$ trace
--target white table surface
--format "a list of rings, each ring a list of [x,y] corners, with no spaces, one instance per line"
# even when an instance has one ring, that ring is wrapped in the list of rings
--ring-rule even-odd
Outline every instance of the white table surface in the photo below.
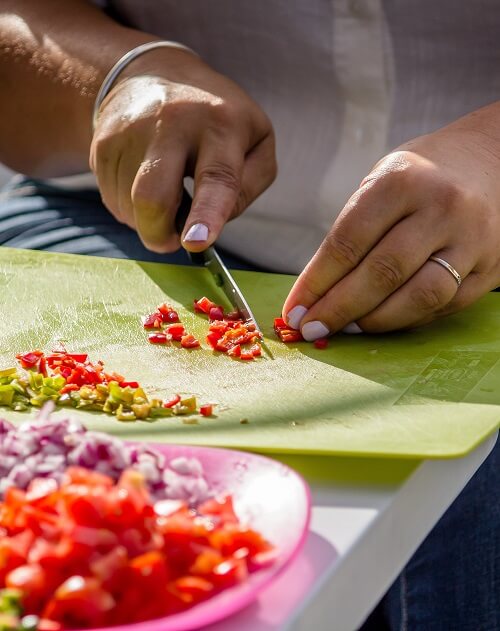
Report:
[[[497,438],[496,433],[463,458],[446,460],[429,460],[417,462],[318,457],[304,468],[303,463],[309,459],[289,457],[283,459],[290,465],[303,470],[312,490],[313,505],[311,530],[304,549],[278,579],[260,595],[259,599],[244,610],[220,623],[206,627],[206,631],[355,631],[366,618],[422,541],[490,452]]]

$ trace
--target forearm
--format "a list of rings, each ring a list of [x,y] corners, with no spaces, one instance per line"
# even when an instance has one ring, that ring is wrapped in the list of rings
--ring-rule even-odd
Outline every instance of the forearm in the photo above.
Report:
[[[0,160],[12,168],[34,176],[56,176],[88,170],[88,158],[92,132],[91,120],[93,103],[98,89],[106,73],[119,57],[131,48],[156,38],[148,34],[121,26],[84,0],[0,0],[0,84],[1,88],[0,111]]]

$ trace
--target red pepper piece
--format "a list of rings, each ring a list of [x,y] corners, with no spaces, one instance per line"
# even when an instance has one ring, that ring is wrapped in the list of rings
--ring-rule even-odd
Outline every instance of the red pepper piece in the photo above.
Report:
[[[221,338],[222,336],[221,334],[214,332],[209,332],[211,333],[207,334],[206,339],[207,343],[212,347],[210,348],[216,349],[217,343]]]
[[[250,347],[250,351],[251,351],[254,357],[260,357],[262,354],[262,350],[260,344],[256,343]]]
[[[174,341],[181,341],[182,337],[187,334],[184,327],[182,324],[176,324],[169,326],[166,330],[167,335]]]
[[[164,333],[157,332],[159,333],[152,333],[148,334],[148,339],[150,343],[155,344],[166,344],[167,342],[167,335]]]
[[[220,306],[215,306],[217,307],[212,307],[209,312],[209,319],[212,321],[222,321],[224,318],[224,311],[222,307]]]
[[[23,368],[27,369],[35,367],[43,355],[41,351],[36,350],[28,353],[16,355],[16,358],[20,361]]]
[[[39,374],[40,373],[45,377],[47,377],[47,368],[46,361],[45,357],[41,356],[39,364],[38,367]]]
[[[232,357],[237,357],[238,359],[241,355],[242,350],[240,345],[238,343],[227,351],[227,354]]]
[[[217,305],[211,301],[206,297],[203,297],[198,300],[194,300],[194,308],[196,312],[200,313],[209,314],[211,308],[217,307]]]
[[[290,329],[290,328],[283,318],[279,317],[274,319],[274,327],[275,331],[277,331],[281,329]]]
[[[212,416],[213,412],[213,405],[211,404],[205,404],[200,406],[200,414],[203,416]]]
[[[84,363],[88,360],[88,355],[86,354],[78,354],[68,353],[62,356],[68,358],[72,359],[77,362]]]
[[[161,314],[161,318],[164,323],[175,323],[180,321],[177,311],[169,305],[165,303],[159,305],[157,309],[160,314]]]
[[[168,400],[164,401],[162,405],[163,405],[164,408],[170,408],[174,406],[181,401],[181,398],[179,394],[177,394]]]
[[[59,392],[60,395],[68,393],[72,391],[76,391],[79,390],[79,386],[76,384],[66,384]]]
[[[158,313],[153,313],[143,318],[143,327],[146,329],[160,329],[162,322],[162,315]]]
[[[122,387],[139,388],[139,383],[136,381],[122,381],[120,385]]]
[[[292,329],[281,329],[277,332],[282,342],[287,343],[292,343],[296,342],[303,341],[303,338],[300,331]]]
[[[328,338],[319,338],[314,341],[314,347],[322,350],[327,348],[329,342]]]
[[[253,360],[254,358],[253,352],[250,350],[242,349],[240,356],[240,359],[245,360]]]
[[[192,334],[188,334],[181,337],[181,347],[189,349],[196,348],[200,347],[200,343]]]

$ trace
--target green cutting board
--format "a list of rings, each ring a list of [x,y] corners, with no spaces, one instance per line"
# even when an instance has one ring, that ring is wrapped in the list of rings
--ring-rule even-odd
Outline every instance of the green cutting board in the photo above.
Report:
[[[88,352],[92,360],[103,359],[107,367],[141,383],[148,392],[164,396],[177,392],[195,394],[201,402],[217,402],[217,416],[186,424],[179,417],[151,422],[124,423],[103,414],[74,411],[89,427],[133,439],[226,446],[262,451],[420,458],[462,456],[498,427],[500,416],[500,295],[491,294],[465,312],[418,331],[380,336],[335,336],[327,350],[317,350],[307,342],[289,346],[276,341],[271,325],[294,279],[290,276],[235,271],[235,276],[262,325],[272,357],[245,363],[204,349],[192,350],[150,345],[139,319],[165,300],[176,306],[187,329],[203,341],[208,321],[192,311],[193,299],[205,294],[217,301],[222,300],[207,271],[193,268],[0,248],[0,367],[12,366],[16,353],[39,348],[49,351],[61,340],[71,352]],[[1,410],[2,415],[17,422],[27,418],[30,414]]]

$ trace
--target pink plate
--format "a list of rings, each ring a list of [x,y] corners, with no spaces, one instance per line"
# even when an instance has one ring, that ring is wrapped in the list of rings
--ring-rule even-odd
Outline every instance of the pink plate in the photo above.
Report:
[[[185,612],[145,622],[122,626],[107,627],[105,631],[188,631],[201,628],[227,617],[251,603],[265,587],[269,585],[300,550],[307,536],[310,518],[310,493],[305,481],[291,469],[281,463],[262,456],[231,450],[205,447],[153,444],[154,448],[163,452],[168,459],[181,456],[198,458],[203,466],[205,475],[210,487],[218,492],[229,492],[233,497],[236,512],[239,518],[259,531],[278,548],[279,556],[272,566],[253,572],[244,584],[228,589]]]

